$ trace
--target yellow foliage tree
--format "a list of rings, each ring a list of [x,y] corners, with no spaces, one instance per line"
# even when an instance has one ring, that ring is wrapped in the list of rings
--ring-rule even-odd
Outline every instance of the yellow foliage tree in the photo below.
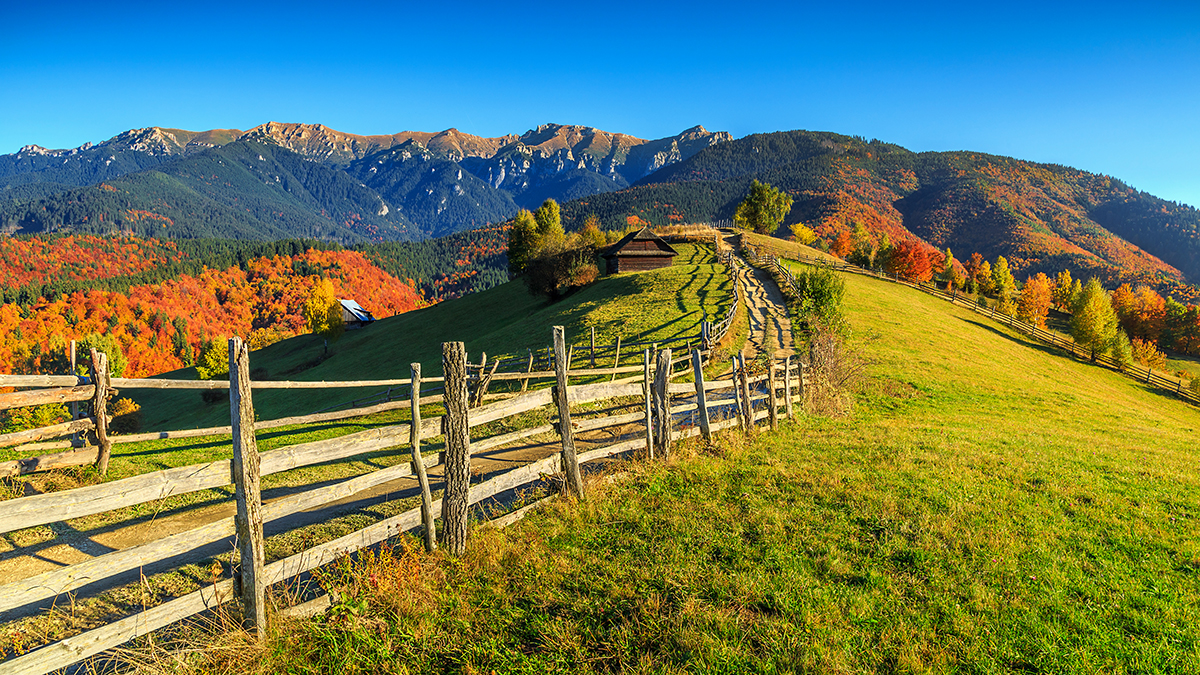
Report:
[[[1017,313],[1019,319],[1045,329],[1045,321],[1052,303],[1052,283],[1044,273],[1038,273],[1037,275],[1028,279],[1021,290]]]
[[[322,336],[324,340],[325,351],[327,352],[329,340],[336,341],[344,331],[344,326],[341,304],[338,302],[332,282],[326,278],[319,281],[314,285],[303,306],[303,314],[306,320],[309,331]]]

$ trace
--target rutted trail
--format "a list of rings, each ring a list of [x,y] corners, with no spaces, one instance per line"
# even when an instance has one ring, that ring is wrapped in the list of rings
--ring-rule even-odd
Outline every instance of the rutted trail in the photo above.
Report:
[[[767,271],[750,266],[741,256],[734,258],[737,262],[737,281],[746,303],[749,322],[749,337],[741,352],[748,358],[768,351],[773,357],[781,357],[792,353],[793,347],[792,330],[785,300],[780,289]],[[725,236],[725,243],[736,251],[735,241],[739,235]]]

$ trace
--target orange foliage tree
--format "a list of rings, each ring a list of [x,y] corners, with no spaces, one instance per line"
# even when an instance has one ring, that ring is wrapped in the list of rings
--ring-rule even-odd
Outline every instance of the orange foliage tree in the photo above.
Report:
[[[1044,273],[1038,273],[1037,275],[1028,279],[1022,288],[1017,310],[1018,318],[1042,328],[1046,326],[1045,321],[1052,303],[1052,283]]]

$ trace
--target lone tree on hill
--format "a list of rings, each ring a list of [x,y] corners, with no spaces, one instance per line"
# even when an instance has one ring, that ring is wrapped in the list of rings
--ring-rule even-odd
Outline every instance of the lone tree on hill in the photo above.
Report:
[[[1091,353],[1090,359],[1094,362],[1097,354],[1107,352],[1113,347],[1118,335],[1118,319],[1109,297],[1097,279],[1091,278],[1084,286],[1074,305],[1071,322],[1072,336],[1077,343],[1089,349]]]
[[[743,229],[750,229],[761,234],[772,234],[789,212],[793,203],[793,197],[767,184],[754,180],[751,185],[749,194],[738,207],[734,216],[734,226]]]
[[[344,323],[342,317],[342,308],[336,297],[332,282],[328,279],[322,279],[314,285],[303,306],[303,313],[309,329],[312,333],[321,335],[324,339],[324,350],[327,354],[329,340],[336,341],[344,331]]]

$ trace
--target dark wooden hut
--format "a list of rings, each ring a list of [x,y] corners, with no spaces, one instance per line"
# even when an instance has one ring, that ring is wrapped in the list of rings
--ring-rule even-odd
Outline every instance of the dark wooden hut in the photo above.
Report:
[[[678,253],[665,241],[651,232],[647,227],[627,235],[608,249],[603,255],[606,260],[607,273],[612,274],[624,272],[652,270],[670,266]]]

